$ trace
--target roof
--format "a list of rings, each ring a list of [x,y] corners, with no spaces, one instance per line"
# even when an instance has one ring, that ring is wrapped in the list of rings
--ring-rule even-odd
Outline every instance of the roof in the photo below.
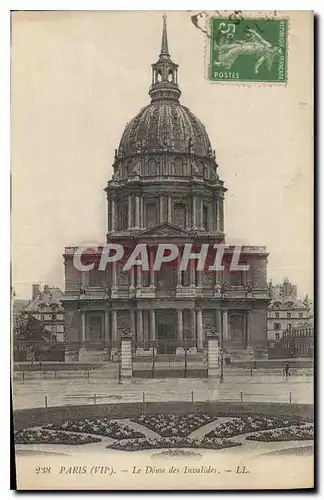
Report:
[[[31,300],[25,308],[25,312],[43,312],[47,309],[53,310],[51,309],[56,307],[56,311],[64,311],[64,309],[61,302],[63,297],[63,292],[57,287],[44,287],[45,291],[41,291],[35,298]]]

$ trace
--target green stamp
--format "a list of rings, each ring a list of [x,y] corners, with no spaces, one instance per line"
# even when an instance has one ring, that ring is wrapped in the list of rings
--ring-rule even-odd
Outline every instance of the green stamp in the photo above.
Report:
[[[258,19],[254,18],[240,19],[215,18],[211,18],[210,65],[209,79],[213,81],[220,81],[285,83],[287,79],[287,39],[288,21],[284,19]]]

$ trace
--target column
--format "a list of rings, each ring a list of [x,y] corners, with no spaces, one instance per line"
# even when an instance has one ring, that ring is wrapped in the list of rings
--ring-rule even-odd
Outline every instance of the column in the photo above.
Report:
[[[177,329],[178,333],[179,347],[182,347],[183,345],[183,311],[181,310],[177,310]]]
[[[168,222],[171,223],[172,221],[172,209],[171,196],[172,195],[168,194]]]
[[[181,256],[179,251],[179,254],[177,258],[177,287],[181,287],[182,285],[182,271],[180,270]]]
[[[82,345],[85,342],[86,338],[86,334],[85,317],[85,312],[82,311],[80,314],[81,318],[80,319],[81,326],[80,324],[80,339]]]
[[[131,266],[129,273],[130,271],[130,290],[134,290],[135,286],[135,269],[133,265],[132,268]]]
[[[192,199],[192,227],[195,228],[196,228],[197,224],[196,204],[196,196],[194,195]]]
[[[110,322],[109,311],[105,311],[104,316],[104,339],[106,344],[108,344],[110,340]]]
[[[203,198],[201,195],[200,200],[200,220],[199,227],[202,229],[204,229],[203,224]]]
[[[116,291],[117,287],[117,265],[116,261],[113,261],[112,264],[112,290],[115,291]]]
[[[129,271],[129,295],[132,297],[134,293],[135,287],[135,270],[134,266],[132,266]]]
[[[143,349],[143,341],[144,337],[143,334],[143,321],[142,310],[137,310],[137,324],[136,347],[140,349]]]
[[[220,203],[218,198],[217,197],[216,204],[216,230],[219,231],[220,231]]]
[[[219,215],[220,223],[220,229],[223,233],[224,229],[224,209],[223,211],[224,204],[223,199],[221,199],[220,204],[220,217]]]
[[[246,325],[246,343],[247,347],[251,347],[251,336],[252,318],[252,312],[250,311],[247,312]]]
[[[155,287],[155,271],[153,270],[154,260],[154,249],[150,247],[149,250],[149,267],[150,285],[151,287]]]
[[[136,329],[135,312],[135,310],[130,310],[130,327],[131,333],[134,339],[135,339]]]
[[[163,203],[164,199],[162,195],[161,195],[159,199],[159,209],[160,223],[163,223],[164,221],[164,220]]]
[[[204,350],[203,349],[203,326],[202,315],[202,311],[203,310],[199,309],[197,311],[197,349],[200,351]]]
[[[139,265],[137,265],[137,288],[141,288],[142,286],[142,267]]]
[[[132,195],[128,195],[128,228],[129,230],[132,226]]]
[[[114,232],[116,227],[116,202],[115,195],[112,195],[111,200],[111,232]]]
[[[156,339],[156,332],[155,315],[155,310],[151,310],[150,313],[150,339],[153,341],[157,340]]]
[[[197,340],[196,323],[196,310],[194,309],[192,310],[191,311],[191,322],[192,332],[193,344],[196,348],[197,346]]]
[[[117,342],[117,311],[115,310],[113,310],[111,314],[112,316],[112,348],[116,351],[118,347]]]
[[[225,308],[225,310],[223,310],[223,340],[229,340],[228,323],[228,312]]]
[[[196,270],[198,271],[196,271],[197,277],[197,287],[202,287],[202,275],[203,271]]]
[[[216,327],[216,331],[220,336],[221,330],[221,311],[220,309],[216,309],[215,312],[215,319]]]
[[[189,260],[189,265],[190,281],[190,285],[191,287],[195,287],[196,286],[195,275],[196,271],[195,266],[195,264],[193,260],[191,260],[190,262]]]
[[[140,199],[140,214],[141,212],[140,221],[140,227],[143,228],[144,228],[144,203],[143,196],[141,196]]]
[[[140,198],[137,194],[135,197],[135,227],[138,229],[140,226]]]

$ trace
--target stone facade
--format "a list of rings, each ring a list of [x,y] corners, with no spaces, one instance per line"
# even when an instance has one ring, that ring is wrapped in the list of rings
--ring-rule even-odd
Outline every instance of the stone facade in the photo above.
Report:
[[[297,297],[297,287],[286,278],[283,283],[278,284],[274,286],[270,285],[271,303],[270,301],[267,317],[268,338],[270,345],[274,346],[275,343],[279,343],[283,337],[285,332],[295,329],[302,328],[310,322],[311,318],[310,305],[307,297],[302,300]]]
[[[81,272],[74,269],[73,262],[74,247],[65,247],[65,292],[66,330],[70,359],[76,359],[80,350],[88,353],[88,359],[110,359],[120,348],[120,338],[126,331],[132,334],[133,355],[151,355],[154,348],[158,354],[181,355],[185,347],[191,355],[206,349],[207,336],[210,331],[223,332],[223,349],[230,353],[252,352],[265,347],[267,342],[267,310],[269,299],[267,283],[267,253],[265,247],[244,246],[242,250],[242,258],[249,267],[248,271],[230,272],[227,267],[222,271],[197,270],[192,260],[188,270],[180,271],[178,265],[163,265],[160,271],[143,271],[140,266],[133,267],[129,272],[122,272],[122,262],[113,263],[104,271]],[[191,112],[179,103],[178,66],[170,58],[164,19],[161,53],[157,62],[152,65],[152,84],[149,91],[151,103],[140,111],[127,125],[115,155],[112,178],[107,185],[107,242],[120,243],[127,248],[133,248],[135,244],[146,244],[149,249],[149,260],[152,265],[159,242],[176,244],[181,253],[184,245],[189,243],[196,247],[205,244],[225,243],[224,214],[224,197],[227,190],[219,176],[216,157],[204,126]],[[233,247],[226,249],[224,261],[233,254]]]
[[[62,305],[63,293],[59,288],[45,285],[42,291],[40,284],[33,284],[32,291],[32,298],[24,308],[21,313],[27,318],[30,315],[44,323],[44,328],[51,333],[51,341],[62,343],[65,341],[65,328],[64,309]]]

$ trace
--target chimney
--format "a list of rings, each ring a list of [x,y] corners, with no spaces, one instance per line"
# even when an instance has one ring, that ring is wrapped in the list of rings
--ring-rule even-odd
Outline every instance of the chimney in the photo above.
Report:
[[[38,282],[37,284],[33,284],[32,287],[32,299],[35,299],[40,293],[40,285]]]

